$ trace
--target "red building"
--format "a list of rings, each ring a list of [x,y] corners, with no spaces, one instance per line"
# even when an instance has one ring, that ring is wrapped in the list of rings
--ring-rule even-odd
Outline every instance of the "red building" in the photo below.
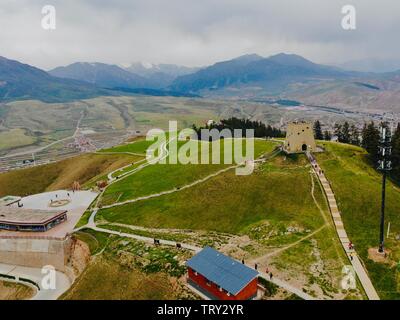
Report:
[[[215,250],[207,246],[200,252],[185,263],[188,268],[188,283],[201,292],[212,299],[217,300],[248,300],[257,296],[258,272]]]

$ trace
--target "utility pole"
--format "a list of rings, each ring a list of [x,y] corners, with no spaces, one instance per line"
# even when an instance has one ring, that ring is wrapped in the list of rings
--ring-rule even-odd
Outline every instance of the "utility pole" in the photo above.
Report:
[[[379,149],[381,158],[378,163],[379,163],[378,169],[382,171],[383,175],[382,176],[382,191],[381,210],[380,227],[379,252],[382,253],[384,252],[384,228],[385,206],[386,182],[387,172],[391,170],[391,163],[390,159],[391,149],[391,133],[385,124],[382,124],[381,129],[381,137]]]

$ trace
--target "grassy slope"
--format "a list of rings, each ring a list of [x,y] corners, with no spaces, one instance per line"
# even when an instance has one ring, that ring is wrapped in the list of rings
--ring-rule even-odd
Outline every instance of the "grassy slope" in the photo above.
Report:
[[[157,228],[171,228],[215,231],[248,236],[263,247],[245,248],[258,256],[265,250],[275,250],[302,239],[328,222],[324,229],[287,250],[267,259],[270,266],[276,268],[283,277],[287,276],[291,279],[299,279],[297,285],[304,284],[303,288],[313,295],[316,287],[328,297],[335,295],[343,296],[338,285],[342,276],[342,266],[349,263],[341,247],[329,216],[326,202],[317,182],[313,177],[315,184],[314,194],[323,212],[319,211],[311,196],[311,179],[308,162],[303,155],[287,157],[281,155],[263,165],[250,176],[236,176],[233,170],[220,175],[192,188],[168,195],[99,211],[97,218],[103,222],[113,222]],[[286,232],[289,226],[298,228],[303,231],[291,233]],[[315,265],[320,263],[322,258],[323,263],[318,272],[314,271]],[[361,297],[346,292],[347,298]],[[320,256],[315,256],[315,249]]]
[[[74,235],[88,244],[92,254],[97,254],[92,259],[86,269],[67,292],[62,295],[60,299],[84,300],[91,299],[133,300],[186,299],[190,297],[176,280],[187,271],[182,262],[191,256],[188,252],[171,248],[149,246],[131,239],[126,239],[89,230],[84,230]]]
[[[142,196],[156,193],[177,188],[207,176],[228,166],[223,164],[219,165],[215,164],[198,164],[200,165],[190,164],[185,165],[179,164],[156,164],[147,167],[140,171],[120,181],[115,183],[108,188],[104,194],[102,202],[103,205],[110,204],[118,201],[120,202]],[[276,144],[272,142],[266,141],[255,140],[255,155],[258,156],[264,153],[270,152],[275,148]],[[222,143],[220,146],[221,154],[223,154],[224,146]],[[184,142],[179,142],[178,146],[184,145]],[[210,155],[213,151],[210,147]],[[188,142],[192,144],[197,142]]]
[[[38,193],[51,190],[55,190],[63,188],[70,188],[74,181],[78,181],[83,184],[94,177],[104,174],[136,160],[140,159],[140,157],[124,155],[108,155],[87,154],[75,157],[51,164],[18,170],[14,170],[9,172],[0,174],[0,196],[11,195],[25,195]]]
[[[108,221],[125,223],[150,227],[187,228],[239,233],[247,227],[264,219],[277,223],[282,222],[296,221],[306,228],[314,229],[321,224],[322,219],[310,195],[310,177],[308,171],[304,166],[306,162],[304,157],[287,158],[279,157],[271,164],[267,164],[251,175],[245,176],[236,176],[233,170],[211,179],[195,187],[172,194],[153,199],[100,211],[100,215]],[[292,186],[296,186],[295,193]]]
[[[23,285],[18,283],[9,282],[0,280],[0,300],[25,300],[29,299],[35,294],[35,290],[28,286]]]
[[[147,275],[137,270],[122,266],[115,261],[104,258],[97,258],[91,262],[81,277],[61,298],[64,300],[124,300],[150,300],[171,299],[175,298],[172,287],[166,275],[162,273]]]
[[[139,140],[138,140],[133,143],[124,144],[122,145],[107,149],[104,149],[100,151],[103,152],[126,152],[135,153],[146,154],[146,151],[149,146],[154,143],[153,141]]]
[[[371,166],[367,161],[365,151],[357,147],[331,143],[326,143],[327,152],[316,155],[328,178],[336,195],[347,233],[353,242],[367,267],[373,282],[381,298],[393,298],[400,299],[400,282],[399,272],[395,264],[400,260],[400,244],[392,238],[400,232],[400,222],[399,218],[400,206],[400,194],[399,189],[389,182],[387,186],[386,223],[391,221],[391,237],[386,240],[386,246],[391,252],[392,265],[376,263],[368,258],[368,248],[377,247],[379,240],[379,233],[381,190],[381,177]]]

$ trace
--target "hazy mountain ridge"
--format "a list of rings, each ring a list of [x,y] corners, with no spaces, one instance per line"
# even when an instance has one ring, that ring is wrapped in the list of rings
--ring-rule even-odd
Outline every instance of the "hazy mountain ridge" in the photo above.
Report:
[[[342,70],[338,68],[316,64],[300,56],[291,54],[279,54],[268,58],[264,58],[257,55],[246,55],[228,61],[220,62],[189,75],[178,77],[170,87],[175,90],[195,92],[209,89],[213,90],[233,85],[276,81],[286,79],[286,82],[302,78],[321,77],[340,78],[349,77],[355,73]]]
[[[164,74],[174,78],[196,72],[201,68],[193,67],[189,67],[172,64],[149,64],[138,62],[136,62],[127,67],[123,68],[126,70],[143,77],[148,77],[155,74]]]
[[[54,102],[107,95],[142,94],[146,95],[167,96],[229,98],[267,100],[272,97],[294,100],[301,102],[320,105],[331,105],[352,108],[374,107],[393,109],[400,96],[400,71],[384,73],[370,73],[349,71],[334,67],[314,63],[300,56],[292,54],[279,54],[266,58],[252,54],[225,61],[197,70],[190,68],[167,64],[153,65],[135,64],[125,68],[115,65],[100,63],[74,63],[65,67],[59,67],[47,72],[34,67],[4,58],[0,58],[0,100],[35,99]],[[131,71],[136,70],[140,75]]]
[[[0,57],[0,101],[31,99],[36,99],[48,102],[66,101],[76,99],[80,99],[93,97],[106,93],[92,85],[79,81],[68,79],[63,79],[54,77],[42,70],[26,64],[21,63],[17,61]]]
[[[88,82],[97,86],[107,88],[112,88],[116,87],[123,88],[136,89],[140,88],[157,89],[165,88],[171,84],[176,77],[197,71],[199,68],[192,68],[169,64],[152,64],[134,63],[127,67],[119,66],[110,64],[100,63],[77,62],[63,67],[58,67],[48,72],[52,75],[63,78],[73,79]]]
[[[65,78],[78,80],[87,82],[100,87],[110,88],[117,87],[123,87],[136,88],[149,86],[150,84],[145,78],[127,71],[116,65],[114,65],[99,63],[77,62],[64,67],[59,67],[49,71],[49,74],[61,78]]]

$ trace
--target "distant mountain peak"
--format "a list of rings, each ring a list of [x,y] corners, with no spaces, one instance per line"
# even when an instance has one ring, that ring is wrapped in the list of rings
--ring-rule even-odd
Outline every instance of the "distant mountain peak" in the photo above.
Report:
[[[140,76],[129,72],[126,70],[116,65],[96,62],[77,62],[64,67],[59,67],[49,71],[50,74],[57,77],[64,78],[73,79],[90,83],[100,87],[110,88],[117,87],[121,87],[136,88],[148,86],[147,80]]]
[[[232,60],[240,60],[244,61],[245,60],[249,62],[260,60],[265,58],[257,54],[253,53],[254,54],[248,54],[242,55]]]
[[[307,66],[314,65],[316,64],[312,62],[301,56],[296,54],[280,53],[279,54],[273,55],[268,58],[269,60],[286,65],[299,66]]]
[[[193,68],[179,65],[169,64],[156,64],[148,62],[136,62],[131,64],[127,67],[125,67],[125,70],[139,75],[148,78],[155,76],[162,76],[166,78],[173,79],[179,76],[185,75],[196,72],[200,68]]]

